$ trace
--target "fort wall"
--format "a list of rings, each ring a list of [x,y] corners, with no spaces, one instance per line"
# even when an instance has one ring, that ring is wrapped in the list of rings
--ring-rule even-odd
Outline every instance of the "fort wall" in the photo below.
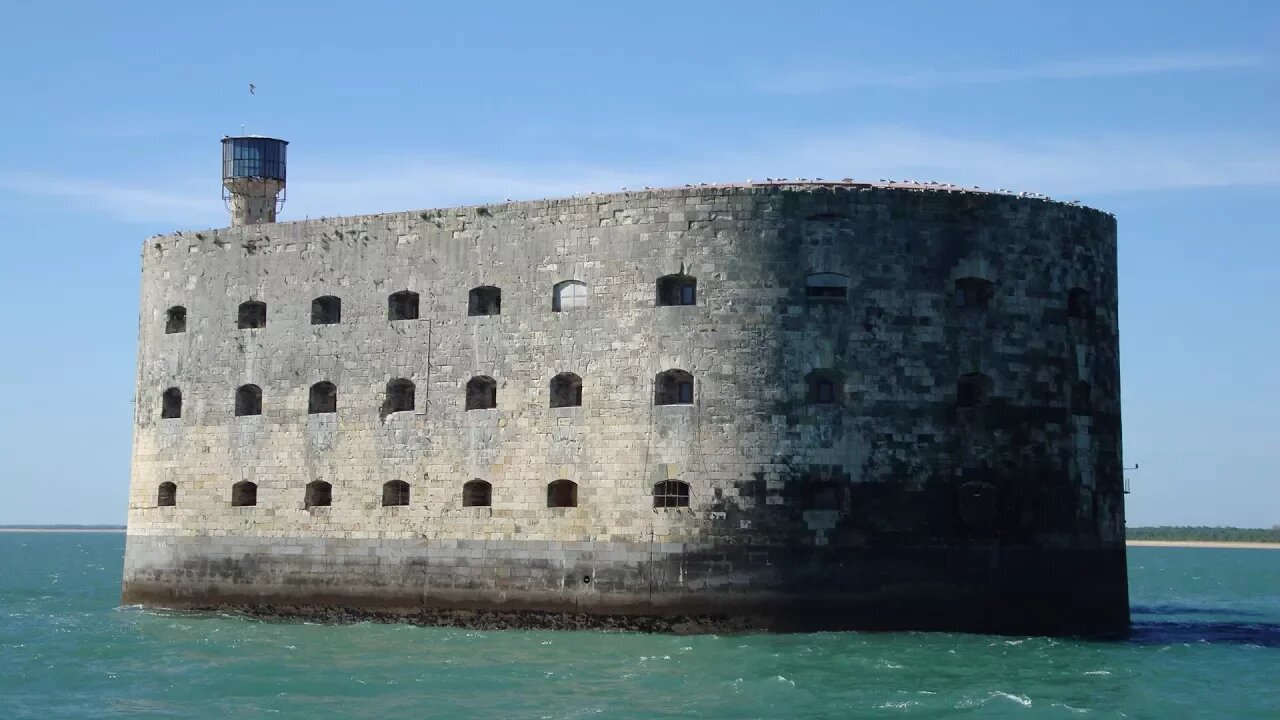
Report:
[[[1128,621],[1124,555],[1114,218],[1088,208],[1009,195],[838,185],[686,188],[231,228],[151,238],[144,246],[134,447],[124,601],[188,607],[343,608],[425,614],[446,608],[728,618],[765,628],[914,627],[1056,632],[1118,630]],[[671,369],[692,375],[692,396],[657,405],[654,381]],[[660,305],[658,279],[674,275],[697,280],[693,305]],[[581,377],[581,405],[552,408],[550,383],[561,372]],[[388,297],[403,290],[418,294],[417,319],[389,320]],[[492,378],[497,407],[467,410],[468,382]],[[554,307],[555,288],[570,280],[585,286],[585,307]],[[319,297],[340,298],[340,321],[312,325],[312,302]],[[473,315],[472,288],[500,289],[499,313]],[[577,507],[549,507],[549,482],[575,482]],[[312,413],[312,387],[326,381],[336,390],[336,412]],[[260,414],[236,415],[237,387],[260,387]],[[464,484],[477,479],[492,487],[489,506],[464,506]],[[240,305],[265,303],[265,326],[237,328]],[[412,410],[387,397],[392,380],[412,382]],[[383,506],[386,482],[407,485],[407,505]],[[329,483],[332,504],[307,506],[309,484]],[[687,501],[653,498],[668,482],[687,484]],[[233,485],[254,483],[255,505],[233,505]],[[161,417],[168,388],[181,391],[179,417]],[[173,307],[183,308],[183,330],[166,327]],[[159,505],[161,483],[173,483],[173,505]]]

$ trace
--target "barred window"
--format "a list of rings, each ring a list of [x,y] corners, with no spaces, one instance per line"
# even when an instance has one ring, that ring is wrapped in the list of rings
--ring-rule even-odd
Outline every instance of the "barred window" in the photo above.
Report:
[[[688,507],[690,503],[690,488],[687,483],[677,480],[667,480],[656,483],[653,487],[653,504],[654,508]]]

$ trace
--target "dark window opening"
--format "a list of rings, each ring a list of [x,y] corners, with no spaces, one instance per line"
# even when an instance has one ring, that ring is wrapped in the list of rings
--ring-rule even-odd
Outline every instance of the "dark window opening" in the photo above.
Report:
[[[469,380],[466,387],[466,410],[487,409],[496,408],[497,383],[493,378],[486,376],[476,376]]]
[[[175,306],[168,309],[166,315],[165,334],[182,333],[186,331],[186,322],[187,312],[185,307],[179,306]]]
[[[811,372],[806,376],[807,394],[807,404],[838,404],[842,401],[843,378],[840,373],[830,370],[816,370]]]
[[[383,485],[382,502],[382,506],[386,507],[397,506],[408,506],[410,501],[410,487],[408,483],[403,481],[389,481]]]
[[[659,373],[655,379],[655,392],[654,405],[693,404],[694,379],[691,374],[678,368]]]
[[[1073,288],[1068,291],[1068,314],[1070,318],[1089,319],[1092,314],[1092,307],[1090,300],[1088,291],[1082,288]]]
[[[472,289],[469,294],[468,311],[468,316],[477,316],[498,315],[501,311],[501,288],[490,286],[480,286]]]
[[[176,494],[177,488],[175,483],[171,482],[164,482],[159,485],[157,495],[157,507],[171,507],[176,505]]]
[[[562,479],[551,482],[547,487],[547,506],[554,508],[577,507],[577,484],[569,480]]]
[[[337,324],[341,322],[341,299],[334,296],[323,296],[314,299],[311,308],[311,325],[318,325]]]
[[[241,481],[234,484],[232,488],[232,497],[231,502],[232,506],[255,506],[257,503],[257,485],[249,481]]]
[[[956,493],[956,508],[962,523],[972,529],[990,529],[997,519],[999,510],[999,495],[995,486],[985,481],[970,481],[958,486]]]
[[[322,481],[313,481],[306,486],[304,500],[305,508],[320,507],[327,507],[332,505],[332,487],[330,483]]]
[[[667,480],[656,483],[653,487],[653,507],[658,508],[683,507],[689,507],[690,501],[690,488],[687,483],[677,480]]]
[[[657,282],[657,306],[663,306],[696,305],[696,277],[682,274],[674,274],[659,278]]]
[[[577,407],[582,405],[582,379],[574,373],[561,373],[552,378],[550,385],[550,407],[554,408],[567,407]]]
[[[987,400],[992,388],[991,378],[981,373],[970,373],[960,377],[957,382],[957,408],[971,408],[980,406]]]
[[[245,416],[262,415],[262,392],[259,386],[252,384],[248,384],[238,387],[235,394],[235,416]]]
[[[987,309],[994,294],[994,286],[992,282],[983,278],[971,277],[957,279],[955,283],[954,300],[955,306],[961,308]]]
[[[259,329],[265,327],[267,315],[267,308],[265,303],[258,301],[246,301],[240,305],[238,310],[237,327],[240,329]]]
[[[390,413],[415,410],[415,388],[414,383],[406,379],[393,379],[387,383],[384,411]]]
[[[463,507],[487,507],[491,506],[491,500],[492,488],[490,483],[479,479],[475,479],[464,484],[463,489]]]
[[[1092,411],[1091,386],[1088,382],[1082,381],[1073,384],[1071,394],[1071,407],[1073,415],[1090,415]]]
[[[588,303],[587,290],[586,284],[580,281],[570,280],[556,284],[553,289],[553,312],[562,312],[587,308]]]
[[[833,273],[815,273],[807,276],[806,281],[806,297],[813,299],[822,299],[839,300],[847,298],[848,292],[849,278],[845,275]]]
[[[308,413],[313,414],[336,413],[336,387],[332,382],[322,381],[311,386],[309,394]]]
[[[805,508],[811,510],[841,510],[843,503],[843,488],[838,482],[831,480],[815,480],[808,482],[805,486]]]
[[[182,410],[182,395],[180,390],[174,386],[165,390],[162,395],[162,406],[161,419],[167,419],[180,418]]]
[[[405,290],[391,294],[388,299],[388,317],[389,321],[410,320],[415,320],[419,318],[419,295],[414,292]]]

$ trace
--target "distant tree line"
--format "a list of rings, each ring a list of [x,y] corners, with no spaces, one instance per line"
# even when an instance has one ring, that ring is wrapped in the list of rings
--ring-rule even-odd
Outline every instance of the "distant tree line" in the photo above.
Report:
[[[1280,525],[1268,529],[1256,528],[1194,526],[1157,526],[1155,527],[1126,527],[1126,538],[1130,540],[1246,542],[1267,542],[1280,543]]]

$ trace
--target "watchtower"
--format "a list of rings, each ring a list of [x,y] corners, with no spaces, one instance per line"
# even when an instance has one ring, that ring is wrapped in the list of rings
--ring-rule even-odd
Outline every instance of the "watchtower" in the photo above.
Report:
[[[230,210],[232,226],[275,223],[277,210],[283,205],[286,182],[286,147],[288,142],[280,139],[251,135],[249,136],[223,137],[222,142],[222,168],[223,198]]]

